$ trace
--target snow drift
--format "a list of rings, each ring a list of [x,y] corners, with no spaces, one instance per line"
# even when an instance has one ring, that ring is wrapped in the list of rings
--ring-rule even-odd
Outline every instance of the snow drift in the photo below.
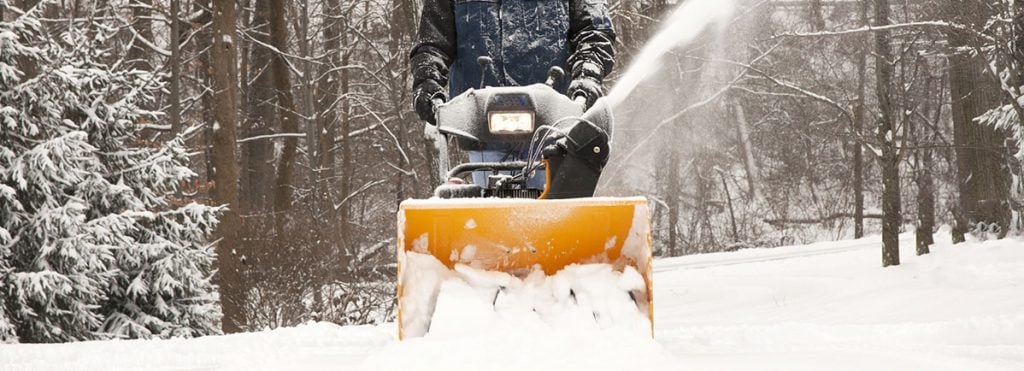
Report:
[[[951,245],[946,235],[928,256],[914,257],[911,237],[904,235],[903,266],[880,269],[880,244],[876,238],[790,247],[693,256],[658,261],[655,265],[655,337],[626,330],[591,327],[558,328],[530,320],[499,321],[484,330],[439,334],[402,342],[395,341],[395,325],[348,327],[319,323],[258,333],[184,340],[112,341],[49,345],[0,345],[0,368],[7,370],[295,370],[338,369],[382,370],[579,369],[593,370],[632,369],[675,370],[837,370],[1022,370],[1024,361],[1024,241],[1017,239]],[[464,299],[457,289],[448,293]]]

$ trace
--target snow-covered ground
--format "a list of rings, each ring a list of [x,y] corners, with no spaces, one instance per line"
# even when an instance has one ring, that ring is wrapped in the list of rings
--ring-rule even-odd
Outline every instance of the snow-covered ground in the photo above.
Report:
[[[0,370],[402,370],[423,369],[468,370],[626,369],[691,370],[1024,370],[1024,240],[1003,240],[952,246],[944,234],[930,256],[914,257],[911,237],[905,236],[901,267],[881,268],[878,238],[685,257],[655,262],[655,339],[632,332],[602,332],[589,328],[566,331],[508,324],[483,333],[460,333],[455,336],[430,336],[397,343],[394,325],[350,327],[316,324],[267,332],[187,340],[94,342],[53,345],[0,345]]]

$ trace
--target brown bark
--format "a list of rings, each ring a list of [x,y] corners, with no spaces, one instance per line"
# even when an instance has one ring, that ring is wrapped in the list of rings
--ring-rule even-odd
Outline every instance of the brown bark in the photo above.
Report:
[[[170,91],[170,108],[168,113],[171,126],[170,136],[178,135],[181,131],[181,65],[181,36],[180,7],[180,0],[170,0],[170,10],[171,28],[170,41],[171,57],[169,63],[171,72]]]
[[[933,149],[925,148],[915,151],[914,153],[917,172],[915,179],[918,190],[917,196],[918,210],[918,226],[916,234],[916,252],[918,256],[930,253],[930,246],[934,244],[935,216],[935,190],[933,169],[935,165]],[[911,135],[918,144],[931,144],[935,139],[934,131],[925,129]],[[926,98],[922,111],[928,114],[931,110],[931,99]],[[934,85],[933,79],[929,77],[926,83],[925,91],[930,93]],[[942,106],[940,103],[935,110],[935,123],[941,118]],[[940,84],[938,101],[942,103],[944,96],[944,89]],[[928,71],[927,62],[922,59],[918,62],[925,66],[925,71]],[[914,124],[915,128],[920,127],[922,123]]]
[[[321,172],[321,158],[323,154],[320,143],[323,130],[320,119],[321,115],[315,111],[315,81],[313,61],[314,46],[310,39],[311,20],[310,15],[310,0],[302,0],[298,6],[301,12],[299,26],[296,31],[301,55],[306,59],[301,62],[304,74],[301,78],[302,108],[305,124],[307,158],[310,170],[309,178],[316,186],[320,184]],[[313,199],[314,203],[318,202],[321,195],[317,194]]]
[[[310,227],[316,236],[316,242],[310,243],[307,249],[308,253],[299,259],[310,264],[304,264],[312,281],[313,299],[312,306],[313,320],[321,320],[324,307],[322,284],[332,281],[330,276],[323,274],[324,265],[333,266],[329,261],[329,254],[333,249],[328,248],[330,239],[324,237],[331,234],[330,219],[326,222],[317,215],[325,215],[324,200],[329,190],[322,177],[323,173],[321,158],[325,156],[320,145],[323,129],[319,118],[324,115],[315,111],[315,80],[313,61],[314,47],[310,37],[311,18],[310,13],[310,0],[301,0],[297,7],[300,12],[300,20],[296,31],[300,51],[303,58],[302,64],[303,74],[301,78],[302,103],[303,115],[308,118],[305,122],[307,160],[309,169],[308,178],[315,192],[309,198]]]
[[[340,47],[340,40],[342,32],[342,20],[334,19],[322,28],[324,43],[323,47],[328,56],[327,63],[324,67],[322,80],[318,84],[318,125],[322,130],[317,144],[319,148],[320,154],[318,166],[320,167],[324,177],[331,178],[335,175],[334,157],[331,151],[336,133],[338,117],[340,113],[338,109],[340,73],[335,69],[341,66],[340,56],[343,52]],[[326,14],[333,16],[341,15],[339,0],[326,0],[324,5]]]
[[[355,141],[349,136],[352,131],[352,105],[350,100],[346,97],[342,100],[340,113],[341,121],[341,162],[338,166],[341,171],[341,199],[347,198],[351,193],[353,188],[352,178],[354,175],[353,152],[352,147]],[[351,254],[350,247],[355,245],[351,243],[350,223],[351,203],[343,203],[338,210],[340,223],[339,233],[340,240],[345,246],[345,251]],[[343,32],[339,34],[341,50],[345,50],[340,65],[347,66],[350,62],[353,54],[348,50],[350,44],[347,37],[347,32]],[[341,87],[340,95],[346,96],[350,93],[352,76],[348,68],[340,70]],[[347,14],[340,22],[340,30],[346,30],[348,25]]]
[[[1002,92],[998,81],[986,71],[986,62],[983,56],[974,57],[960,52],[954,52],[949,56],[950,70],[950,91],[952,103],[952,115],[957,158],[957,174],[960,199],[957,224],[954,230],[954,240],[963,242],[963,235],[974,225],[983,224],[987,225],[998,224],[1004,232],[1008,229],[1011,215],[1009,205],[1010,173],[1003,148],[1007,134],[990,126],[977,123],[974,119],[999,105]],[[990,14],[990,8],[981,3],[950,1],[948,10],[953,21],[973,27],[982,27]],[[968,35],[952,32],[947,35],[951,47],[977,47],[980,43]]]
[[[1013,53],[1012,57],[1019,73],[1024,73],[1024,1],[1015,1],[1013,11],[1014,17],[1012,26],[1013,36]],[[1017,86],[1024,82],[1024,76],[1017,74]],[[1022,127],[1024,125],[1024,116],[1020,117]]]
[[[825,23],[823,15],[822,0],[810,0],[808,3],[808,10],[810,21],[812,27],[812,31],[822,31],[825,27]]]
[[[884,32],[875,33],[876,91],[880,113],[877,139],[881,144],[882,155],[880,159],[882,171],[883,192],[882,201],[883,217],[882,226],[882,238],[883,242],[882,259],[883,266],[900,265],[898,234],[902,220],[901,215],[901,201],[899,171],[899,157],[897,152],[896,143],[894,90],[892,85],[894,71],[890,35]],[[888,0],[875,0],[875,26],[889,25],[890,11]]]
[[[213,145],[213,130],[215,98],[212,92],[214,73],[211,48],[213,44],[213,32],[210,27],[204,26],[212,24],[212,15],[209,1],[193,1],[191,12],[198,13],[199,17],[192,22],[191,27],[196,33],[192,53],[197,55],[197,66],[192,70],[195,75],[195,80],[200,81],[202,85],[199,100],[203,103],[200,112],[201,122],[206,123],[202,137],[197,139],[198,146],[204,149],[205,178],[209,182],[214,182]]]
[[[664,166],[668,169],[667,174],[668,179],[667,184],[667,188],[665,192],[666,202],[668,206],[668,226],[669,230],[668,237],[668,252],[669,256],[676,256],[681,255],[677,248],[680,237],[678,234],[678,228],[680,211],[680,201],[679,194],[682,192],[680,182],[679,165],[679,157],[678,150],[671,148]]]
[[[412,39],[411,34],[415,24],[413,15],[415,6],[411,0],[392,0],[390,19],[391,28],[388,42],[389,54],[397,57],[390,58],[387,68],[397,72],[392,76],[393,86],[403,86],[410,78],[406,58],[402,57],[405,42]],[[398,126],[395,131],[397,146],[405,146],[408,128],[405,122],[419,122],[412,117],[406,118],[410,105],[408,89],[389,89],[391,101],[392,113],[402,125]],[[407,180],[410,176],[403,171],[396,174],[397,184],[395,203],[396,208],[410,194],[415,194],[416,183]],[[395,163],[406,170],[412,167],[412,160],[402,153],[400,149],[395,153]]]
[[[291,87],[290,72],[288,64],[285,58],[288,51],[288,30],[286,20],[286,9],[284,0],[270,0],[271,11],[270,26],[270,37],[271,45],[276,49],[271,58],[271,68],[274,73],[274,84],[277,95],[279,116],[281,120],[281,133],[297,133],[299,119]],[[278,163],[274,195],[275,230],[279,239],[285,238],[284,233],[285,224],[288,219],[287,213],[291,207],[293,188],[292,180],[295,164],[298,138],[289,137],[284,139],[284,147]]]
[[[855,140],[853,155],[853,177],[852,184],[854,195],[854,238],[864,238],[864,172],[863,145],[859,140]],[[852,129],[855,137],[859,137],[863,134],[866,106],[865,101],[866,97],[867,59],[868,38],[864,36],[857,62],[858,85],[856,106],[854,113]],[[868,4],[865,0],[860,7],[861,22],[865,25],[869,24],[868,14]]]
[[[154,40],[153,35],[152,26],[150,21],[152,4],[151,0],[133,0],[131,4],[131,10],[133,18],[132,27],[139,37],[143,38],[151,42]],[[142,40],[136,40],[128,52],[128,58],[136,69],[151,70],[148,55],[152,52]]]
[[[234,0],[213,0],[213,41],[210,49],[213,73],[214,114],[213,147],[214,176],[215,184],[210,193],[214,203],[229,207],[222,216],[215,235],[219,238],[218,248],[218,270],[220,277],[220,296],[223,314],[222,324],[224,333],[239,333],[246,323],[243,308],[245,297],[242,267],[241,223],[238,211],[238,166],[235,156],[235,134],[237,103],[237,81],[235,15]]]
[[[252,62],[248,65],[249,73],[255,75],[248,89],[246,107],[247,113],[244,136],[249,137],[270,135],[277,122],[275,103],[274,82],[274,71],[270,68],[271,52],[266,46],[270,44],[269,32],[269,21],[271,10],[269,1],[259,0],[254,2],[252,25],[254,42],[249,43],[250,51],[247,58]],[[242,153],[243,173],[241,182],[242,196],[242,211],[247,214],[264,212],[270,208],[271,185],[272,167],[273,144],[272,140],[257,140],[242,143]]]

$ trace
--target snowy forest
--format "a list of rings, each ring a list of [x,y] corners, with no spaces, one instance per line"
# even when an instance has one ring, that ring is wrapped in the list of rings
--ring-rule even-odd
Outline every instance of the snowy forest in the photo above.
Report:
[[[0,340],[13,343],[47,343],[91,340],[190,337],[290,327],[311,321],[360,326],[395,321],[396,213],[402,200],[429,198],[439,179],[434,141],[414,111],[409,60],[423,5],[422,0],[0,0]],[[878,266],[899,266],[899,233],[917,231],[912,252],[928,254],[933,234],[948,225],[954,242],[1012,237],[1024,231],[1024,96],[1024,2],[1014,0],[748,0],[710,10],[697,0],[608,0],[616,35],[616,68],[604,84],[609,92],[633,65],[647,64],[647,74],[614,110],[616,124],[609,162],[602,175],[598,196],[644,196],[650,204],[653,254],[657,258],[773,247],[881,235]],[[644,50],[663,28],[672,27],[664,55],[648,56]]]

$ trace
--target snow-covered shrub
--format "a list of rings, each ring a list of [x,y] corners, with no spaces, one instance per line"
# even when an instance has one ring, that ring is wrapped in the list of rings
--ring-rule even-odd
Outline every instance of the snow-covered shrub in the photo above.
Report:
[[[140,122],[157,118],[155,113],[143,109],[163,82],[151,72],[132,69],[117,55],[111,39],[118,29],[98,23],[103,17],[64,26],[58,36],[45,33],[33,10],[0,24],[0,245],[0,337],[8,326],[21,342],[54,342],[116,337],[141,338],[216,334],[219,315],[215,287],[211,281],[214,253],[206,239],[215,227],[219,208],[193,204],[172,203],[168,198],[192,173],[186,166],[186,153],[181,138],[162,145],[143,141],[139,138]]]

